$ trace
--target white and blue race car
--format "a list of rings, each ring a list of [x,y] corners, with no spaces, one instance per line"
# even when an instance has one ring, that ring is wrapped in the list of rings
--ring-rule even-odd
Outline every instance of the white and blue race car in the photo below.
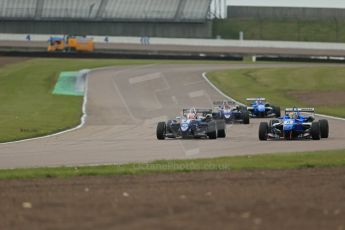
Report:
[[[222,119],[224,120],[226,124],[235,124],[233,123],[249,124],[250,122],[249,117],[249,112],[242,106],[238,105],[233,101],[215,101],[213,102],[214,108],[214,110],[212,114],[215,119]]]
[[[269,122],[261,122],[259,128],[259,140],[276,139],[284,139],[288,140],[303,139],[308,139],[319,140],[322,138],[328,138],[329,134],[329,127],[327,119],[320,119],[319,121],[315,121],[314,115],[315,111],[314,108],[286,108],[284,116],[277,119],[274,119]]]
[[[183,109],[181,118],[180,115],[174,119],[166,121],[158,122],[156,132],[157,139],[162,140],[166,138],[179,138],[177,137],[186,138],[204,138],[215,139],[218,137],[223,139],[226,135],[226,131],[225,122],[223,121],[213,119],[212,114],[212,109],[198,109],[193,108],[189,109]]]

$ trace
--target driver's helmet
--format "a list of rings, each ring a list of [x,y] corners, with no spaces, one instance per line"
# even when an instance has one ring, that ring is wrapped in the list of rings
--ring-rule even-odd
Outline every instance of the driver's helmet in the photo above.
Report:
[[[226,102],[224,102],[223,105],[224,109],[230,109],[230,105]]]
[[[299,114],[300,113],[296,112],[294,114],[294,119],[298,119],[299,118]]]
[[[193,113],[188,113],[187,115],[187,119],[193,120],[196,119],[196,115]]]
[[[212,118],[212,115],[210,114],[206,114],[205,119],[208,120]]]
[[[192,120],[197,119],[196,113],[196,109],[195,108],[191,108],[188,114],[187,115],[187,119],[191,119]]]
[[[289,118],[292,119],[298,119],[299,115],[297,112],[290,112],[289,114]]]

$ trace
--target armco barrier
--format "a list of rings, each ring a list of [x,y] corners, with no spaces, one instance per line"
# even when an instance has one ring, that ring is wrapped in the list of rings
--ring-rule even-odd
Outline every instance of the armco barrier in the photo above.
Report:
[[[275,55],[259,55],[257,56],[256,57],[256,61],[274,61],[293,62],[302,62],[321,63],[345,63],[345,57],[341,57],[323,56],[297,56]]]
[[[175,52],[171,51],[167,52],[163,51],[113,51],[103,52],[81,53],[63,53],[55,52],[27,51],[8,51],[10,50],[2,51],[0,49],[0,56],[15,57],[33,57],[56,58],[101,58],[105,59],[109,58],[130,59],[149,59],[182,60],[225,60],[242,61],[244,56],[237,54],[210,53],[186,52]]]

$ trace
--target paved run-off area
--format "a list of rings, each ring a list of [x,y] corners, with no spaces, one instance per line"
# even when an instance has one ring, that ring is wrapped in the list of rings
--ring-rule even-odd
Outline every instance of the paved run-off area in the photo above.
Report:
[[[250,125],[235,125],[227,127],[228,135],[225,139],[209,140],[170,140],[158,141],[155,136],[156,123],[179,115],[182,108],[191,106],[209,108],[214,100],[220,100],[224,98],[202,78],[202,73],[217,70],[236,68],[275,67],[287,67],[298,66],[298,64],[262,64],[258,65],[238,64],[199,64],[189,65],[149,65],[105,68],[92,71],[89,75],[89,79],[86,110],[87,120],[83,128],[58,136],[9,144],[0,145],[0,168],[27,167],[96,164],[107,164],[133,162],[145,162],[160,159],[178,159],[238,155],[277,152],[294,152],[345,148],[345,121],[329,119],[330,125],[330,138],[319,141],[276,141],[260,142],[257,136],[259,120],[252,119]]]

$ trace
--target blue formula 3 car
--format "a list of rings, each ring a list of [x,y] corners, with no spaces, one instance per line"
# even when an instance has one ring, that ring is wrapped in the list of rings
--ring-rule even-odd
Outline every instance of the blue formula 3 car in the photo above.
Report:
[[[246,100],[251,102],[249,107],[248,105],[246,109],[247,109],[250,115],[250,117],[255,118],[280,117],[281,115],[280,107],[279,106],[271,105],[271,104],[267,102],[265,98],[257,97],[259,98],[247,98]]]
[[[329,134],[329,127],[327,119],[320,119],[319,121],[315,121],[314,114],[315,113],[314,108],[286,108],[284,116],[278,119],[274,119],[269,122],[261,122],[259,128],[259,140],[276,139],[296,140],[297,139],[308,139],[319,140],[322,138],[328,138]],[[310,115],[303,115],[308,114]]]

